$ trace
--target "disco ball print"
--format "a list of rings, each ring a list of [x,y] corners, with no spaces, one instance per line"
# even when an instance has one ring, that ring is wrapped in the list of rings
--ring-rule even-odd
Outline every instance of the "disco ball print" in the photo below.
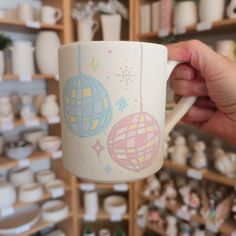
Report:
[[[114,161],[121,166],[129,170],[138,172],[150,166],[154,161],[157,156],[159,149],[161,137],[160,136],[160,128],[155,118],[146,112],[140,112],[128,116],[122,119],[117,123],[115,124],[110,133],[108,139],[108,149],[111,156]]]
[[[80,137],[88,137],[93,136],[101,132],[110,124],[112,116],[112,107],[110,98],[107,92],[100,82],[94,78],[90,76],[83,74],[78,75],[80,76],[76,76],[69,78],[64,87],[64,95],[63,99],[64,111],[65,122],[67,126],[71,131],[71,132]]]

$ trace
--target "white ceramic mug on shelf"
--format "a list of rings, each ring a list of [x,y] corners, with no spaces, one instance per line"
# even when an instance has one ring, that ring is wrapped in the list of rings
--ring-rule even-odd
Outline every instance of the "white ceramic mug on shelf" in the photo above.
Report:
[[[166,46],[148,43],[119,41],[113,42],[100,42],[86,42],[69,44],[61,47],[59,51],[59,67],[62,130],[63,155],[64,166],[72,173],[82,178],[103,182],[126,182],[146,178],[160,169],[163,164],[163,150],[165,137],[196,101],[196,97],[184,97],[170,114],[165,123],[165,108],[167,79],[174,68],[180,62],[168,61]]]
[[[42,6],[41,11],[41,22],[47,24],[51,24],[53,25],[57,23],[62,17],[62,12],[59,8],[55,8],[51,6]]]

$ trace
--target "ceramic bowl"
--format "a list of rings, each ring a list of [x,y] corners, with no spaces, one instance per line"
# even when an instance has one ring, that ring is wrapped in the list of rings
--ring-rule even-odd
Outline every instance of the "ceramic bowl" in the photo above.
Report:
[[[25,167],[23,168],[16,168],[10,171],[10,173],[9,178],[11,183],[16,187],[18,187],[24,184],[30,183],[34,182],[34,176],[32,172],[29,168]]]
[[[25,141],[18,141],[16,142],[11,142],[6,144],[5,146],[5,150],[6,156],[12,159],[18,160],[27,158],[28,157],[32,154],[33,150],[33,144],[29,142]]]
[[[33,225],[35,225],[40,218],[40,210],[38,206],[36,205],[28,205],[28,206],[21,208],[17,208],[14,214],[14,215],[9,216],[4,218],[0,218],[0,235],[19,235],[19,232],[24,233],[24,232],[29,230]]]
[[[55,136],[46,136],[42,138],[39,141],[39,146],[42,151],[51,152],[55,151],[59,149],[61,145],[61,139],[59,137]]]
[[[33,145],[35,150],[37,147],[37,146],[39,139],[41,139],[45,134],[44,130],[40,129],[33,129],[25,131],[22,134],[22,138],[26,141],[31,142]]]
[[[50,200],[42,205],[41,212],[42,210],[41,215],[42,219],[49,222],[55,222],[59,221],[63,219],[68,215],[69,211],[69,209],[67,205],[63,201],[59,200]]]
[[[37,182],[43,185],[50,182],[55,179],[55,175],[56,176],[54,172],[50,170],[43,170],[45,171],[41,171],[37,173],[36,174],[36,178]]]
[[[43,194],[43,189],[41,185],[37,183],[28,183],[30,184],[25,184],[20,186],[19,191],[19,197],[18,195],[19,201],[24,202],[33,202],[37,201],[42,198]]]
[[[45,188],[47,192],[52,193],[56,191],[63,191],[65,187],[65,185],[64,181],[60,180],[53,180],[45,184]]]
[[[111,215],[122,215],[126,213],[127,211],[127,201],[124,197],[116,195],[112,195],[114,196],[110,196],[106,198],[105,197],[104,204],[104,208],[107,213]]]
[[[0,209],[6,208],[12,206],[12,204],[14,204],[16,200],[16,192],[14,186],[10,183],[6,181],[1,181],[0,184]]]

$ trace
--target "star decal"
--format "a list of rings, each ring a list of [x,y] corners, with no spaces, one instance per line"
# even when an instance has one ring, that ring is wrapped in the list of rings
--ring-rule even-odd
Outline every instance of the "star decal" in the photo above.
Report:
[[[93,72],[96,72],[97,69],[100,64],[98,60],[94,57],[93,57],[91,61],[90,60],[89,65]]]
[[[97,140],[95,144],[90,147],[96,152],[97,158],[100,158],[100,155],[103,150],[104,150],[104,146],[102,146],[100,140]]]
[[[110,165],[106,165],[104,168],[104,170],[107,174],[111,174],[109,173],[113,170],[112,169]]]

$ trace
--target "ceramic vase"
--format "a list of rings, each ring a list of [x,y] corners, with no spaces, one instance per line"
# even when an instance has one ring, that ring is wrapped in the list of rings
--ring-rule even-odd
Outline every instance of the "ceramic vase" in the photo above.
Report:
[[[221,40],[216,42],[216,52],[223,56],[224,56],[233,61],[236,61],[236,45],[235,41],[231,40]]]
[[[195,1],[185,1],[177,3],[177,4],[175,8],[174,15],[174,26],[177,28],[185,28],[189,26],[194,25],[197,23],[197,5]]]
[[[95,191],[91,191],[89,192],[85,192],[84,195],[84,206],[85,214],[89,214],[94,215],[98,212],[98,193]]]
[[[95,33],[96,33],[99,27],[98,22],[97,22],[94,20],[93,20],[92,16],[77,22],[77,37],[79,41],[92,41]]]
[[[58,116],[59,114],[59,106],[56,101],[56,96],[54,95],[48,95],[45,99],[43,103],[42,104],[41,108],[41,112],[40,112],[42,116],[47,117]]]
[[[145,4],[140,7],[140,32],[143,33],[147,33],[151,32],[151,8],[150,4]]]
[[[114,14],[116,15],[101,15],[102,30],[103,36],[103,40],[108,41],[119,41],[121,37],[121,20],[122,20],[120,15],[118,14]]]
[[[160,24],[160,12],[159,14],[160,10],[160,3],[158,0],[157,2],[153,2],[152,5],[152,15],[151,13],[152,17],[152,32],[157,32],[159,30]]]
[[[4,73],[5,66],[4,57],[4,53],[1,49],[0,51],[0,75],[1,77]]]
[[[54,75],[58,75],[58,49],[61,43],[57,33],[56,33],[52,31],[41,31],[38,35],[36,41],[36,61],[40,72],[42,73]]]
[[[32,45],[32,42],[26,41],[16,41],[10,49],[11,49],[12,53],[12,58],[13,72],[14,74],[23,75],[30,75],[34,74],[35,70],[34,69],[34,54],[33,56],[34,49]]]
[[[2,96],[1,98],[0,96],[0,123],[12,123],[14,119],[14,115],[12,107],[10,100],[10,98],[6,96]]]
[[[225,0],[216,0],[218,1],[212,0],[200,0],[199,5],[200,22],[208,22],[212,23],[213,22],[222,20],[224,15],[225,4]]]
[[[227,8],[227,17],[231,19],[235,19],[236,17],[236,0],[231,0],[231,1]]]

